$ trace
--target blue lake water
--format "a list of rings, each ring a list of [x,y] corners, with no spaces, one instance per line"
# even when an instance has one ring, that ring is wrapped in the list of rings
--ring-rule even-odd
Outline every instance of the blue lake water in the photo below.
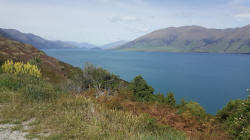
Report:
[[[137,75],[142,75],[150,85],[154,88],[156,92],[166,93],[169,91],[175,92],[175,96],[178,101],[182,98],[198,102],[205,108],[208,113],[215,114],[217,110],[222,108],[231,99],[246,98],[248,94],[245,89],[250,88],[250,55],[236,54],[218,54],[196,53],[171,53],[149,52],[126,52],[104,51],[95,51],[75,49],[66,49],[64,50],[44,50],[47,54],[65,62],[79,67],[83,67],[84,63],[87,62],[100,66],[120,76],[124,80],[130,81]]]

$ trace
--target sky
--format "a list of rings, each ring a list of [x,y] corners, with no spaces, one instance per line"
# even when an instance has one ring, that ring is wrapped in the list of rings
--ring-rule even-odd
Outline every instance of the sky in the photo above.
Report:
[[[50,40],[59,40],[68,41],[87,42],[97,45],[101,45],[120,40],[131,40],[156,30],[173,26],[175,27],[191,25],[197,25],[209,28],[231,28],[244,26],[250,24],[250,0],[0,0],[0,28],[16,29],[26,33],[32,33]]]

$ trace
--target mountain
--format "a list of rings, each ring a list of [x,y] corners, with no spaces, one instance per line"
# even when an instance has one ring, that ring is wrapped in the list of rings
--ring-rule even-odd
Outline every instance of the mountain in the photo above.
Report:
[[[79,48],[94,48],[98,46],[95,46],[95,45],[83,42],[79,43],[79,42],[68,41],[64,42],[75,46]]]
[[[0,66],[4,61],[9,60],[26,62],[31,60],[37,57],[40,61],[40,66],[42,74],[50,81],[54,83],[59,83],[65,81],[72,75],[72,71],[77,70],[77,68],[58,60],[45,54],[43,51],[39,50],[31,45],[26,44],[4,38],[0,36]]]
[[[17,30],[13,29],[4,29],[0,28],[0,36],[7,38],[11,40],[13,40],[18,41],[23,43],[32,45],[39,49],[64,49],[73,48],[77,48],[76,46],[66,42],[62,41],[55,41],[47,40],[39,36],[29,33],[23,33]]]
[[[122,40],[118,41],[107,44],[100,46],[100,48],[105,49],[112,49],[123,45],[127,43],[128,41],[127,41]]]
[[[131,51],[153,51],[176,52],[201,52],[224,53],[250,53],[250,25],[239,28],[217,29],[210,29],[198,26],[169,27],[169,28],[158,30],[138,38],[121,46],[115,49],[118,50]]]

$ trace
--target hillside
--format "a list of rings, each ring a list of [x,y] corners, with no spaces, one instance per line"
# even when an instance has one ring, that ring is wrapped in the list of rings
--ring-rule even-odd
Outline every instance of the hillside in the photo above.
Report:
[[[210,29],[198,26],[169,27],[169,28],[158,30],[138,38],[133,41],[127,43],[127,44],[121,46],[116,50],[133,51],[153,51],[176,52],[201,52],[224,53],[250,53],[250,25],[239,28],[217,29]]]
[[[71,74],[71,70],[77,69],[70,65],[60,61],[56,59],[46,55],[45,53],[30,45],[24,44],[16,41],[5,39],[7,38],[0,37],[0,64],[9,59],[17,61],[21,61],[26,62],[31,60],[35,58],[39,59],[41,64],[40,65],[42,73],[42,74],[46,76],[48,80],[57,83],[67,79]]]
[[[58,41],[60,40],[55,41],[47,40],[39,36],[33,34],[27,33],[23,33],[17,30],[13,29],[4,29],[0,28],[0,36],[7,38],[11,40],[13,40],[18,41],[23,43],[32,45],[39,49],[64,49],[73,48],[77,48],[77,46],[70,43],[69,43],[62,41]]]
[[[119,41],[113,42],[100,46],[100,48],[105,49],[112,49],[123,45],[127,43],[127,41],[121,40]]]
[[[167,95],[159,93],[154,95],[154,90],[140,75],[135,77],[130,83],[125,83],[117,76],[102,68],[89,64],[85,65],[84,69],[80,70],[53,58],[48,56],[43,52],[31,46],[15,41],[0,37],[0,130],[0,139],[16,139],[13,137],[20,137],[30,139],[36,138],[41,139],[142,139],[176,139],[184,140],[189,139],[212,140],[229,140],[232,138],[244,139],[249,137],[249,121],[248,112],[250,103],[248,99],[233,101],[215,116],[207,114],[200,104],[195,102],[182,100],[177,104],[173,93],[168,91]],[[32,65],[36,65],[42,73],[42,77],[38,75],[33,76],[30,66],[30,73],[20,70],[19,63],[9,65],[6,63],[2,65],[4,61],[8,59],[25,62],[29,61]],[[241,125],[236,127],[231,120],[236,115],[243,116],[239,124]],[[31,62],[38,59],[38,63],[32,64]],[[71,80],[66,80],[70,77]],[[56,86],[60,83],[61,86]],[[225,130],[223,128],[230,128]]]

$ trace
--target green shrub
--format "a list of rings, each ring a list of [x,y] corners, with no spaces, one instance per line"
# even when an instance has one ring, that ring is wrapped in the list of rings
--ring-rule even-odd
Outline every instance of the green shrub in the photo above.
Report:
[[[150,101],[153,97],[153,95],[154,89],[149,85],[147,83],[140,74],[138,77],[137,75],[131,83],[130,83],[129,87],[133,92],[134,96],[138,99],[136,100],[143,101]]]
[[[169,105],[174,107],[176,105],[176,101],[173,93],[171,92],[169,92],[166,97],[166,101],[168,105],[169,103]]]
[[[100,67],[95,67],[94,65],[86,63],[83,70],[74,71],[72,78],[71,78],[72,80],[68,87],[69,90],[73,90],[78,93],[83,91],[89,88],[94,88],[98,90],[103,90],[101,89],[107,90],[111,90],[118,89],[120,85],[121,79],[120,80],[119,76],[115,75],[104,69]]]
[[[190,101],[190,102],[187,103],[184,107],[184,108],[188,110],[195,116],[199,118],[204,119],[206,116],[207,115],[205,110],[199,103]]]
[[[83,76],[85,83],[85,85],[87,85],[94,88],[111,89],[118,88],[120,80],[121,79],[117,76],[104,69],[100,67],[95,67],[94,65],[86,63],[83,70]]]
[[[32,65],[36,65],[39,69],[41,66],[41,59],[39,57],[35,57],[30,60],[29,59],[29,63]]]
[[[57,94],[57,92],[51,84],[46,81],[45,81],[40,78],[35,77],[26,75],[17,75],[5,73],[4,73],[0,75],[0,88],[9,90],[18,91],[22,91],[23,95],[24,95],[30,99],[34,99],[38,100],[43,99],[47,99],[49,100],[55,98]]]
[[[40,80],[40,81],[34,84],[29,84],[26,86],[24,88],[22,94],[23,92],[24,96],[28,98],[28,99],[43,100],[51,100],[55,99],[58,95],[58,91],[56,91],[52,85],[44,81]]]
[[[21,78],[15,75],[9,74],[1,74],[0,77],[0,86],[1,88],[5,88],[11,90],[17,90],[22,87],[24,83],[21,82]]]
[[[229,134],[233,139],[244,140],[250,139],[250,100],[248,99],[243,99],[245,100],[238,99],[240,100],[232,100],[221,110],[217,112],[217,119],[224,124]]]
[[[207,114],[205,110],[199,103],[190,101],[188,102],[183,99],[182,99],[180,104],[176,107],[178,107],[178,112],[176,113],[181,114],[185,112],[189,112],[193,115],[192,116],[196,117],[196,119],[200,120],[204,120],[206,118]]]
[[[159,93],[155,94],[154,94],[151,100],[155,102],[157,102],[163,104],[167,103],[166,100],[165,96],[163,95],[165,94]]]
[[[153,95],[152,100],[153,101],[164,104],[167,104],[173,107],[177,106],[176,105],[176,101],[173,93],[172,92],[168,92],[166,96],[164,94],[158,93]]]

